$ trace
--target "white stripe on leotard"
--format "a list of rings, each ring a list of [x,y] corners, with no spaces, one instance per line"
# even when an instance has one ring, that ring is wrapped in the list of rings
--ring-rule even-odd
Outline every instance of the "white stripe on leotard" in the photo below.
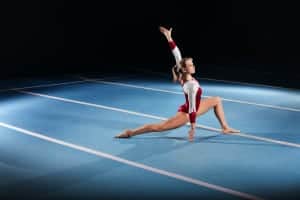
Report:
[[[180,69],[181,67],[180,62],[182,59],[181,53],[178,47],[176,46],[173,50],[172,48],[172,53],[175,59],[177,67]]]

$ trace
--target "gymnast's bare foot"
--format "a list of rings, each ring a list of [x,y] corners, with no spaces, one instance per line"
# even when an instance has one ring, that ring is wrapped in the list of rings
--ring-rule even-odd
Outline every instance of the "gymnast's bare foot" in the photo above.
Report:
[[[224,127],[222,130],[223,133],[226,134],[236,133],[240,133],[240,130],[238,130],[228,127]]]
[[[130,130],[126,130],[120,134],[115,136],[115,138],[130,138],[132,133],[132,131]]]

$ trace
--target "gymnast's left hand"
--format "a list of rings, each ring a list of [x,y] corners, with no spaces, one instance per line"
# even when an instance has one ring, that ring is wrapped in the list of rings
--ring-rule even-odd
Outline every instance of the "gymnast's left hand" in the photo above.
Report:
[[[194,141],[195,129],[191,128],[188,133],[189,136],[188,137],[190,142],[193,142]]]

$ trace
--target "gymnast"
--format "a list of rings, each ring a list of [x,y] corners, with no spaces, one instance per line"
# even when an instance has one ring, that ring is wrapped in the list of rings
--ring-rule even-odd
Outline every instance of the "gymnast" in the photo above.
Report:
[[[221,126],[222,132],[223,134],[239,133],[240,131],[232,128],[228,125],[226,121],[222,103],[222,99],[219,97],[210,97],[205,99],[201,99],[202,89],[199,83],[193,76],[195,72],[195,66],[193,62],[193,58],[187,57],[182,58],[181,53],[178,47],[172,37],[172,28],[168,29],[164,27],[160,26],[159,28],[160,32],[164,35],[167,40],[172,53],[175,58],[176,65],[172,67],[172,71],[173,81],[180,83],[183,89],[184,95],[186,100],[184,104],[180,106],[176,115],[168,119],[158,123],[146,124],[142,126],[135,129],[129,130],[129,129],[114,137],[117,138],[129,138],[141,134],[153,132],[161,132],[177,128],[182,126],[190,122],[189,139],[192,141],[195,133],[196,123],[196,118],[201,115],[205,113],[209,110],[213,108],[216,116]]]

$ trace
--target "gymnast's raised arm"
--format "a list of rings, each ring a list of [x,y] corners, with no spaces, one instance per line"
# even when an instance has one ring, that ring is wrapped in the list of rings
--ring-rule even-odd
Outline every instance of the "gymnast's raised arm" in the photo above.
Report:
[[[175,67],[172,68],[173,81],[175,82],[177,81],[181,82],[181,74],[180,72],[181,66],[180,62],[182,59],[181,53],[175,42],[172,37],[172,28],[169,29],[169,30],[164,27],[160,26],[159,28],[161,33],[164,35],[168,42],[170,48],[175,59],[176,64]]]

